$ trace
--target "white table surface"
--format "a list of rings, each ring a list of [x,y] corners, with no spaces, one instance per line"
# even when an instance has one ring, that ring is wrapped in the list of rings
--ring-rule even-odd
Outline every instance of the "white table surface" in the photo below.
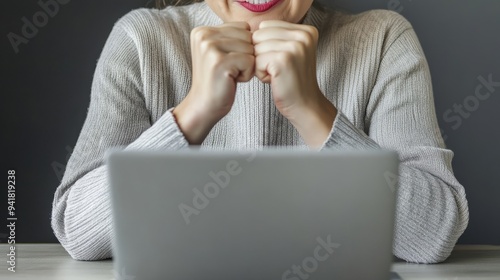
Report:
[[[112,260],[96,261],[74,261],[67,253],[60,244],[17,244],[16,273],[7,271],[7,262],[8,244],[0,244],[0,279],[47,279],[56,280],[60,279],[69,280],[83,279],[88,280],[92,279],[99,280],[103,279],[108,280],[114,279],[113,274]],[[462,245],[456,247],[451,257],[444,263],[433,265],[422,265],[397,262],[393,264],[392,270],[398,273],[404,280],[425,279],[471,280],[482,279],[491,279],[500,280],[500,246],[466,246]]]

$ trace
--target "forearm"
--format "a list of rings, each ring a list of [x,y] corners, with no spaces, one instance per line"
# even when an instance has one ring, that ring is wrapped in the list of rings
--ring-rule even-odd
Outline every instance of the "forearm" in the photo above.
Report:
[[[450,150],[428,146],[400,146],[396,148],[400,156],[400,164],[397,193],[397,202],[394,247],[394,254],[398,257],[410,262],[425,263],[434,263],[443,261],[448,257],[458,239],[465,229],[468,222],[468,209],[464,189],[452,174],[451,161],[453,154]],[[339,150],[350,149],[366,149],[381,148],[378,144],[354,125],[339,111],[332,130],[332,132],[322,148]]]
[[[447,182],[426,171],[419,170],[418,168],[401,165],[400,170],[399,184],[395,227],[394,252],[395,256],[410,262],[423,263],[436,263],[444,261],[451,253],[458,239],[465,229],[468,222],[468,208],[463,190],[456,180]]]
[[[72,257],[79,260],[97,260],[111,257],[111,215],[108,180],[106,171],[107,167],[104,163],[104,149],[92,145],[96,142],[88,139],[97,138],[92,135],[103,135],[98,144],[113,147],[110,143],[116,141],[117,136],[123,136],[123,130],[114,131],[108,127],[93,127],[87,122],[83,129],[73,153],[70,159],[62,181],[58,187],[55,194],[52,213],[52,227],[57,238]],[[144,130],[134,141],[125,146],[124,150],[161,149],[181,149],[188,146],[172,117],[171,112],[167,111],[160,119],[149,128]],[[106,129],[107,133],[98,133],[102,129]]]
[[[57,201],[55,199],[52,211],[52,227],[57,238],[73,259],[80,260],[97,260],[111,258],[111,208],[109,196],[109,188],[107,182],[107,170],[106,166],[102,166],[88,173],[73,184]]]
[[[190,95],[188,95],[172,112],[176,122],[180,130],[189,144],[194,145],[200,145],[207,136],[213,127],[220,119],[216,114],[205,113],[206,109],[191,100]]]
[[[328,137],[324,140],[322,145],[320,149],[342,150],[363,149],[380,149],[380,145],[371,138],[362,130],[358,128],[339,110],[337,110],[336,114],[331,131],[329,132]]]
[[[320,149],[329,136],[336,117],[338,112],[334,105],[325,97],[321,93],[320,98],[317,102],[313,102],[299,111],[299,112],[289,119],[303,139],[307,146],[313,149]]]

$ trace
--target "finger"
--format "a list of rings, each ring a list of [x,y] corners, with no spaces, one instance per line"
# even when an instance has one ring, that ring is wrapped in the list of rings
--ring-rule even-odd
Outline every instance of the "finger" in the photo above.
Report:
[[[232,26],[227,26],[223,27],[217,26],[219,27],[197,27],[192,30],[190,35],[191,45],[198,43],[198,44],[206,41],[215,40],[219,40],[224,38],[229,39],[236,39],[244,41],[248,43],[252,43],[252,35],[250,31]]]
[[[253,45],[250,43],[246,41],[238,39],[232,39],[222,38],[220,39],[215,40],[217,41],[213,41],[217,48],[218,49],[223,52],[228,53],[232,52],[248,54],[253,55],[255,50]]]
[[[288,40],[297,40],[301,37],[297,34],[296,30],[292,30],[284,28],[278,27],[271,27],[264,29],[260,29],[256,31],[252,34],[252,40],[253,44],[257,44],[261,42],[273,39]]]
[[[276,75],[280,72],[277,72],[276,66],[272,65],[273,59],[274,61],[276,54],[277,56],[277,52],[269,52],[255,57],[255,76],[260,80],[265,83],[270,83],[272,77],[274,73]]]
[[[262,21],[259,25],[259,29],[261,29],[273,27],[279,27],[294,30],[298,30],[296,29],[307,31],[310,26],[308,25],[292,23],[286,21],[278,20],[265,20],[267,21]]]
[[[231,27],[227,27],[225,28],[221,28],[219,31],[218,38],[230,38],[237,39],[245,41],[249,43],[252,43],[252,33],[249,31],[242,29],[235,28]]]
[[[221,38],[222,37],[235,38],[249,42],[252,42],[252,34],[250,31],[250,27],[248,23],[246,22],[229,22],[231,23],[226,23],[217,27],[219,29]]]
[[[287,52],[295,54],[300,53],[304,53],[304,49],[301,43],[288,40],[268,40],[258,44],[254,46],[254,55],[257,56],[270,52]]]
[[[250,80],[254,75],[255,63],[255,56],[246,54],[233,52],[228,54],[225,61],[227,65],[227,69],[229,69],[229,72],[232,77],[239,82],[246,82]]]
[[[306,33],[310,35],[308,36],[304,36],[304,34],[300,35],[302,37],[298,39],[300,40],[308,40],[308,37],[313,38],[311,39],[317,40],[319,36],[319,32],[317,28],[313,26],[310,25],[300,24],[291,23],[283,21],[275,20],[271,20],[269,21],[265,21],[261,22],[259,26],[259,30],[265,30],[269,28],[278,28],[305,32]]]
[[[212,27],[205,27],[203,26],[194,28],[192,32],[193,37],[198,39],[198,41],[202,41],[211,38],[215,39],[224,38],[231,38],[243,40],[248,42],[252,42],[252,34],[249,29],[248,23],[244,22],[242,23],[237,22],[233,23],[226,23],[218,26]]]

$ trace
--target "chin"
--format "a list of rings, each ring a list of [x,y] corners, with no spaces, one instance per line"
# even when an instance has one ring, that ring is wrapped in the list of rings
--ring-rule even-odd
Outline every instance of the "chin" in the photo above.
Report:
[[[250,31],[253,32],[259,29],[260,22],[262,22],[262,20],[254,21],[250,20],[251,21],[248,21],[249,26],[250,24]]]

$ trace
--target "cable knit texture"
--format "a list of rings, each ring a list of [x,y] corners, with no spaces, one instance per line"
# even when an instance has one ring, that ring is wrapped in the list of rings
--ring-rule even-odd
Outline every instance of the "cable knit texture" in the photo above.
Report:
[[[430,74],[422,48],[410,23],[397,13],[383,10],[376,10],[354,15],[314,5],[308,12],[303,23],[316,26],[320,33],[317,55],[317,79],[322,92],[339,110],[329,136],[321,149],[364,149],[383,148],[397,150],[401,161],[397,199],[396,226],[393,253],[398,257],[411,262],[426,263],[440,262],[446,259],[468,224],[468,208],[464,189],[454,177],[451,164],[453,153],[446,149],[439,130],[435,112]],[[98,260],[112,257],[112,225],[107,168],[103,157],[108,148],[120,146],[127,150],[160,149],[183,149],[189,146],[170,111],[187,95],[191,85],[190,31],[197,26],[212,26],[224,23],[203,2],[187,6],[171,7],[162,10],[144,9],[133,10],[116,23],[104,47],[95,71],[88,114],[53,201],[52,226],[56,236],[72,257],[79,260]],[[304,142],[289,121],[280,115],[272,101],[270,87],[254,77],[250,82],[238,84],[233,109],[212,130],[202,145],[203,149],[250,149],[266,146],[297,148],[305,147]]]

